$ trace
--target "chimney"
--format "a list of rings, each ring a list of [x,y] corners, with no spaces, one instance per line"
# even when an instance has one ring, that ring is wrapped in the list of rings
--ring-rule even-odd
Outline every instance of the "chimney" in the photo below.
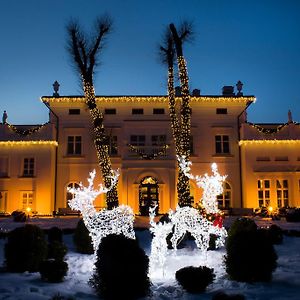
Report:
[[[234,86],[223,86],[222,91],[222,95],[225,96],[233,96],[235,95],[234,90]]]
[[[200,89],[193,89],[192,94],[192,96],[200,96]]]

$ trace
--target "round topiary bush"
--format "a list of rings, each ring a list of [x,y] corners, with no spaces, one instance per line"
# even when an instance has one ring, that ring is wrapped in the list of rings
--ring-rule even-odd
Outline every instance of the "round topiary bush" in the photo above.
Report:
[[[226,245],[227,255],[225,258],[226,270],[232,280],[244,282],[270,281],[272,277],[272,272],[276,269],[277,263],[277,256],[274,247],[269,238],[267,238],[266,233],[262,230],[256,230],[254,231],[241,231],[230,237],[227,241]]]
[[[62,282],[67,273],[68,269],[68,265],[65,261],[59,260],[50,259],[42,262],[40,266],[40,272],[42,280],[49,282],[54,283]]]
[[[17,211],[13,211],[11,215],[12,216],[14,221],[17,222],[25,222],[27,218],[26,213],[23,211],[15,210]]]
[[[228,232],[228,237],[234,236],[236,234],[242,231],[244,232],[247,231],[255,231],[257,230],[257,226],[255,222],[251,219],[247,218],[239,218],[235,220],[231,226]]]
[[[121,235],[117,235],[113,234],[103,238],[99,246],[97,253],[98,258],[95,265],[95,271],[90,283],[95,289],[99,296],[105,299],[137,299],[145,296],[149,293],[150,287],[150,281],[148,276],[149,260],[143,249],[140,248],[136,240],[130,239]]]
[[[273,244],[282,244],[283,240],[283,234],[282,229],[278,226],[274,224],[273,224],[269,227],[268,231],[268,235],[270,239]]]
[[[92,254],[95,252],[94,251],[91,238],[89,234],[89,232],[84,223],[83,219],[80,219],[75,230],[73,238],[74,243],[76,247],[77,252],[84,254]]]
[[[57,241],[53,241],[53,242],[48,244],[48,259],[63,260],[67,252],[67,248],[65,244],[62,243]]]
[[[23,227],[20,227],[15,229],[9,233],[7,242],[4,249],[5,257],[5,264],[7,271],[12,272],[25,272],[23,271],[35,272],[39,271],[39,267],[41,262],[47,257],[47,243],[43,231],[37,226],[28,224]]]
[[[205,266],[196,267],[190,266],[189,267],[185,267],[181,269],[176,272],[176,279],[178,282],[187,292],[192,293],[199,293],[204,292],[207,286],[212,283],[215,277],[214,270]]]
[[[55,241],[62,243],[63,241],[63,233],[61,229],[55,226],[55,227],[50,228],[48,231],[48,242],[51,243]]]

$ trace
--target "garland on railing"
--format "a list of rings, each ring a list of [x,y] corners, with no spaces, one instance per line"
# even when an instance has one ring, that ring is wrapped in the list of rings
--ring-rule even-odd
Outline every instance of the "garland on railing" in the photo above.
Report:
[[[288,122],[280,125],[275,128],[266,128],[250,122],[247,122],[247,124],[251,126],[257,130],[261,133],[268,134],[272,134],[277,133],[284,128],[290,124],[299,125],[300,123],[292,121],[293,122]]]
[[[14,125],[8,123],[4,123],[8,126],[9,129],[18,134],[23,136],[27,136],[39,131],[40,130],[46,126],[49,122],[42,124],[32,128],[23,130],[19,129]]]
[[[148,153],[143,153],[141,149],[137,146],[136,146],[129,144],[128,145],[128,146],[132,152],[134,152],[142,159],[150,160],[154,160],[154,159],[158,158],[158,157],[166,154],[166,149],[170,148],[168,147],[170,146],[166,144],[162,146],[162,148],[159,152],[155,153],[147,154]]]

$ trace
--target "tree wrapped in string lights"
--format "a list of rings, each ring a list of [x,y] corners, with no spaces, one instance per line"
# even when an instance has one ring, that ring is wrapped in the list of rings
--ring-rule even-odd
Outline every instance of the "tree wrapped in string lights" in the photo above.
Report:
[[[69,201],[69,205],[72,209],[80,211],[83,217],[83,220],[91,236],[95,255],[102,238],[110,234],[122,234],[130,238],[135,239],[135,234],[133,228],[134,215],[131,207],[124,205],[108,210],[104,209],[100,211],[96,211],[94,204],[94,199],[101,194],[109,192],[110,189],[114,187],[118,180],[119,173],[112,171],[110,178],[113,185],[107,188],[100,184],[98,189],[94,189],[93,183],[96,173],[95,169],[94,171],[90,172],[88,180],[89,185],[86,188],[81,182],[78,188],[70,188],[68,191],[72,193],[74,197]]]
[[[163,62],[167,64],[168,68],[168,88],[169,108],[172,132],[175,145],[175,151],[178,156],[184,156],[188,158],[190,154],[190,149],[191,133],[190,135],[191,121],[190,96],[189,91],[189,81],[186,64],[183,53],[182,43],[192,35],[191,24],[186,22],[181,25],[178,33],[174,24],[170,24],[167,30],[164,41],[164,45],[160,47],[163,60]],[[177,186],[178,202],[180,206],[191,206],[189,179],[179,167]],[[181,98],[176,100],[174,86],[174,66],[175,56],[177,57],[177,61],[181,90]]]
[[[94,68],[97,64],[97,57],[101,51],[104,41],[111,30],[112,24],[111,20],[107,16],[96,19],[96,35],[88,41],[85,34],[81,30],[79,24],[76,22],[70,22],[67,28],[69,51],[74,61],[76,67],[80,75],[82,82],[85,98],[85,102],[89,110],[92,121],[94,134],[94,142],[100,168],[104,181],[106,187],[112,186],[110,177],[112,169],[109,153],[109,137],[105,133],[103,122],[103,115],[102,111],[98,109],[96,102],[94,86],[93,80]],[[111,189],[107,191],[107,208],[111,209],[118,206],[118,202],[117,183]]]

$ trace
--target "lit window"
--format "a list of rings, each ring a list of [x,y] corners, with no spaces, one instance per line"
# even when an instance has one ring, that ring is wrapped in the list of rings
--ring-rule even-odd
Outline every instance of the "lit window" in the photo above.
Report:
[[[270,204],[270,180],[258,180],[258,203],[259,207],[268,207]]]
[[[215,152],[218,154],[226,154],[230,153],[229,144],[229,136],[227,135],[216,135],[215,138]]]
[[[25,210],[28,208],[32,209],[33,207],[33,191],[23,191],[25,192],[21,192],[22,209]]]
[[[224,182],[223,185],[223,193],[217,196],[218,206],[219,209],[228,209],[230,208],[231,198],[231,189],[230,185],[226,182]]]
[[[67,190],[70,188],[71,190],[71,188],[75,188],[75,189],[79,188],[79,184],[75,182],[71,182],[73,183],[68,184],[66,192],[66,207],[69,207],[69,203],[68,201],[73,199],[74,195],[75,194],[73,194]]]
[[[7,212],[7,206],[8,192],[6,191],[0,191],[0,211],[3,212]]]
[[[81,155],[82,145],[82,140],[81,136],[68,136],[67,143],[67,154],[70,155]]]
[[[28,177],[32,177],[34,174],[34,158],[24,158],[23,163],[23,176]]]
[[[277,198],[277,203],[278,207],[288,207],[289,205],[289,197],[288,184],[288,180],[276,180]]]

